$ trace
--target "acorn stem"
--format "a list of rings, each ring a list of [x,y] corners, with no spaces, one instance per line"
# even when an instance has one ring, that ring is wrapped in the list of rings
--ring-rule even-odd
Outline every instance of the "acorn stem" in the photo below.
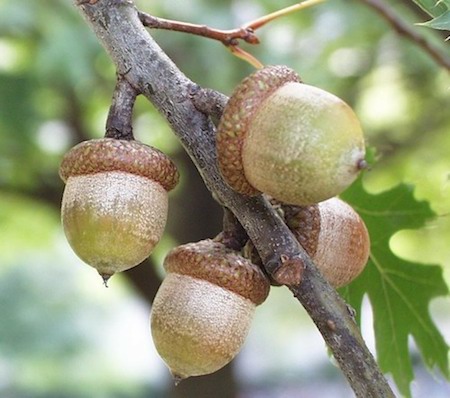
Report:
[[[116,84],[106,123],[106,129],[105,138],[110,138],[128,140],[134,140],[132,121],[132,115],[135,102],[138,93],[136,89],[125,79],[124,75],[118,75]]]
[[[217,236],[214,240],[219,241],[225,245],[228,248],[238,251],[242,249],[245,244],[248,240],[248,236],[245,230],[234,215],[229,209],[224,207],[223,209],[224,213],[223,220],[223,229],[222,233]]]

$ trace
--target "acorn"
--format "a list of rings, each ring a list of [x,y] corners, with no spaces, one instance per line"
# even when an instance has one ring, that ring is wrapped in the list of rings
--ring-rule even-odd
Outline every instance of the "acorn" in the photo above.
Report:
[[[370,239],[368,231],[362,219],[352,207],[338,198],[332,198],[317,204],[306,206],[296,206],[283,204],[271,199],[271,203],[286,223],[291,231],[313,261],[326,280],[335,288],[342,287],[352,282],[364,269],[367,263],[370,252]],[[262,266],[262,262],[253,243],[249,240],[244,247],[243,255],[252,262]],[[271,279],[271,285],[279,286],[278,282]]]
[[[217,150],[219,165],[225,181],[236,191],[246,195],[253,196],[263,192],[282,202],[297,205],[307,205],[320,202],[337,195],[347,188],[356,178],[360,170],[366,166],[364,138],[361,126],[354,112],[345,102],[334,95],[322,89],[301,83],[299,76],[292,70],[285,66],[267,66],[247,77],[237,86],[225,108],[217,130]]]
[[[162,283],[153,302],[151,317],[151,330],[154,343],[159,354],[165,362],[177,382],[188,377],[213,373],[227,364],[237,355],[248,333],[256,306],[262,303],[268,295],[270,286],[268,279],[258,267],[221,243],[211,240],[204,240],[199,242],[186,244],[173,249],[165,258],[164,265],[167,274]]]
[[[367,229],[363,221],[356,211],[348,204],[338,198],[332,198],[315,205],[301,207],[282,205],[285,215],[286,223],[302,246],[311,258],[326,280],[335,288],[343,287],[353,281],[363,270],[367,263],[370,252],[370,237]]]
[[[115,273],[123,271],[135,266],[147,258],[162,236],[167,218],[168,206],[168,192],[176,185],[179,176],[175,166],[167,156],[158,150],[137,141],[104,138],[85,141],[75,146],[64,156],[60,168],[60,176],[66,184],[62,201],[62,222],[65,234],[70,245],[79,258],[97,270],[105,282]]]

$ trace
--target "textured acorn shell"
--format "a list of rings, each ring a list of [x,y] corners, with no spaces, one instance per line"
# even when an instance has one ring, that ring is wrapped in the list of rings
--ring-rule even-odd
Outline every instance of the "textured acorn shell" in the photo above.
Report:
[[[134,141],[107,139],[84,141],[67,153],[62,162],[60,170],[61,177],[66,183],[62,203],[62,224],[68,241],[75,253],[85,262],[98,270],[105,280],[115,273],[131,268],[146,259],[162,236],[167,218],[168,204],[167,190],[173,188],[178,178],[178,174],[174,165],[164,154],[155,149]]]
[[[157,350],[171,371],[175,379],[184,379],[188,377],[209,374],[218,370],[230,362],[240,350],[248,333],[255,310],[255,304],[242,296],[220,287],[213,283],[186,275],[175,273],[169,273],[162,283],[152,305],[151,322],[152,337]]]
[[[139,264],[147,258],[162,236],[166,222],[168,210],[168,194],[160,184],[141,176],[122,172],[111,171],[101,173],[76,176],[68,178],[62,199],[62,223],[66,237],[70,245],[79,258],[96,269],[104,279],[108,279],[112,274],[126,270]]]
[[[356,178],[364,161],[365,149],[363,134],[359,121],[351,108],[343,101],[332,94],[313,86],[299,83],[286,83],[271,94],[258,108],[249,124],[242,149],[242,162],[247,180],[255,188],[283,202],[298,205],[307,205],[320,202],[337,195],[349,186]]]
[[[226,105],[218,126],[216,140],[218,160],[221,172],[226,182],[236,191],[246,195],[253,196],[261,193],[247,181],[242,160],[242,148],[247,132],[255,114],[263,102],[276,90],[288,82],[299,82],[300,78],[293,70],[285,66],[268,66],[258,70],[244,79],[235,89]]]
[[[229,363],[239,351],[248,333],[256,305],[262,303],[269,293],[269,282],[259,268],[229,249],[224,248],[223,244],[209,240],[199,242],[185,245],[173,249],[166,258],[164,266],[168,273],[159,289],[152,306],[151,323],[152,336],[157,350],[173,374],[178,379],[212,373]]]
[[[285,216],[287,224],[314,262],[324,277],[333,287],[337,288],[347,285],[361,273],[367,263],[370,252],[370,236],[362,219],[352,207],[338,198],[332,198],[316,205],[299,208],[286,206]]]

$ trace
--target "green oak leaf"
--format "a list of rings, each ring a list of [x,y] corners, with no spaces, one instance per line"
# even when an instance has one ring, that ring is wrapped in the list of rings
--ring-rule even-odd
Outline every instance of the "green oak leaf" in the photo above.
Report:
[[[410,382],[415,378],[408,346],[409,335],[413,337],[426,365],[431,370],[437,366],[448,379],[449,375],[448,353],[449,347],[429,314],[429,304],[433,298],[448,294],[448,288],[443,278],[442,267],[435,265],[427,265],[406,261],[396,256],[390,249],[390,239],[399,230],[420,228],[435,215],[427,202],[415,200],[411,187],[403,184],[383,193],[372,195],[365,191],[361,178],[340,196],[358,212],[365,222],[371,237],[371,252],[369,261],[363,273],[350,285],[339,290],[344,298],[357,312],[357,321],[360,322],[360,312],[363,298],[367,294],[372,307],[377,357],[380,368],[385,373],[391,373],[402,394],[410,398]]]
[[[446,11],[450,8],[450,1],[448,0],[413,0],[416,4],[433,17],[437,17]]]
[[[446,12],[437,17],[432,19],[432,20],[422,23],[418,23],[417,25],[424,26],[435,29],[444,30],[450,30],[450,11],[446,11]]]

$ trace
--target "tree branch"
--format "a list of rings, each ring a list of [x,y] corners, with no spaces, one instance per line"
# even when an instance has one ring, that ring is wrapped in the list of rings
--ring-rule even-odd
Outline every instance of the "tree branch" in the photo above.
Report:
[[[303,268],[303,279],[301,283],[289,287],[308,312],[318,327],[357,396],[368,398],[394,397],[392,392],[371,354],[365,345],[358,329],[345,303],[336,292],[320,275],[315,266],[281,219],[262,196],[250,198],[237,194],[226,185],[219,172],[215,150],[215,127],[206,115],[198,111],[192,102],[192,88],[197,86],[184,75],[159,47],[143,27],[133,3],[126,0],[98,0],[91,4],[74,1],[113,60],[119,74],[126,74],[126,78],[132,86],[144,94],[166,118],[199,170],[208,188],[219,203],[231,210],[244,228],[255,245],[268,272],[275,278],[280,271],[293,265],[293,269]]]
[[[418,33],[416,28],[407,23],[391,8],[381,0],[359,0],[373,9],[384,18],[399,35],[403,36],[416,44],[432,58],[435,62],[450,71],[450,58],[443,54],[428,41],[425,37]]]

